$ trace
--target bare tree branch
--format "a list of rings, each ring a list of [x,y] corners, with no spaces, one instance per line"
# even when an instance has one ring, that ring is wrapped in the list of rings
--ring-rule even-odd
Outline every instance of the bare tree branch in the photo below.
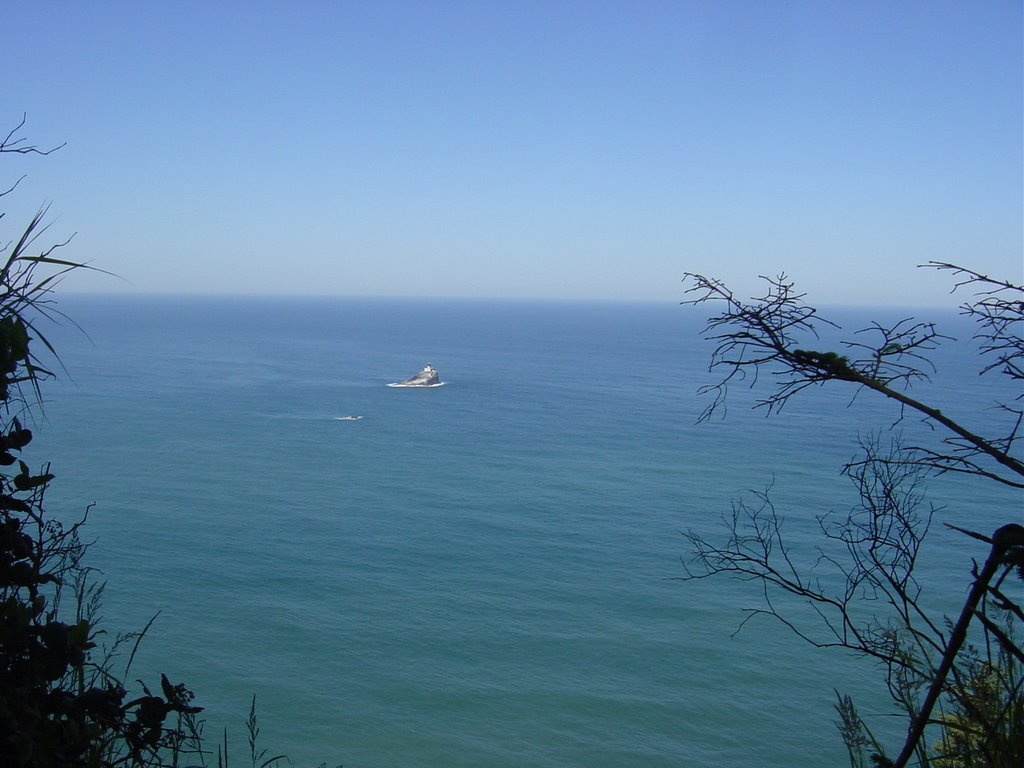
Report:
[[[1010,524],[997,530],[993,535],[991,550],[972,588],[955,625],[918,715],[913,720],[903,747],[893,764],[894,768],[904,768],[920,742],[926,725],[937,702],[944,689],[948,675],[967,636],[967,628],[992,580],[1010,549],[1024,546],[1024,525]]]
[[[982,567],[973,566],[970,592],[955,622],[927,611],[914,572],[936,508],[925,503],[921,485],[928,474],[964,474],[1024,489],[1024,464],[1021,460],[1022,393],[996,405],[1010,420],[1005,433],[989,436],[906,392],[911,384],[926,381],[933,368],[927,354],[946,338],[931,325],[906,318],[890,325],[874,323],[840,343],[841,352],[816,350],[821,327],[839,328],[803,302],[787,277],[766,278],[766,295],[743,302],[718,280],[688,273],[687,304],[715,303],[722,310],[706,321],[704,336],[715,344],[709,369],[723,372],[720,380],[699,390],[712,399],[699,418],[703,421],[725,407],[729,385],[741,381],[755,387],[762,372],[771,375],[774,387],[755,404],[770,414],[780,411],[792,397],[807,388],[839,380],[898,402],[901,414],[917,413],[940,434],[937,445],[882,446],[876,437],[862,441],[861,455],[842,469],[856,487],[860,502],[848,514],[823,514],[818,521],[823,539],[812,562],[796,557],[782,534],[782,521],[767,491],[753,494],[757,504],[735,501],[725,522],[726,542],[716,545],[692,530],[686,533],[694,558],[686,567],[686,580],[723,575],[760,584],[762,607],[749,609],[740,627],[755,616],[768,615],[816,647],[840,647],[881,662],[890,694],[908,716],[908,733],[896,760],[888,760],[849,702],[840,697],[841,730],[854,764],[865,766],[863,750],[871,747],[873,765],[904,768],[915,755],[920,765],[962,766],[969,755],[984,756],[987,766],[1011,764],[1024,754],[1024,668],[1024,651],[1013,636],[1012,622],[1024,622],[1022,602],[1003,586],[1013,572],[1024,581],[1024,527],[1014,522],[988,536],[954,526],[949,527],[990,545]],[[980,373],[1000,372],[1016,382],[1024,378],[1024,287],[948,263],[933,262],[922,266],[954,271],[957,288],[974,287],[976,299],[961,308],[979,327],[974,337],[984,361]],[[930,723],[942,726],[939,754],[933,756],[923,734]],[[987,658],[966,642],[972,619],[977,621]],[[793,618],[786,596],[812,607],[811,620]],[[956,714],[934,716],[940,706]]]
[[[721,282],[698,274],[686,273],[688,304],[723,303],[723,311],[708,320],[703,334],[717,345],[712,352],[710,370],[724,369],[722,380],[704,387],[699,392],[712,398],[699,419],[706,420],[724,405],[730,383],[748,378],[753,387],[762,368],[776,378],[776,389],[756,404],[771,413],[782,409],[789,399],[808,387],[836,380],[869,389],[919,414],[948,433],[946,452],[921,449],[916,460],[939,471],[955,471],[986,476],[1024,489],[1024,464],[1014,453],[1021,422],[1020,409],[1000,404],[1016,416],[1008,434],[998,438],[984,437],[938,409],[905,393],[904,389],[914,381],[928,379],[921,365],[932,367],[926,355],[947,337],[937,332],[933,324],[904,319],[888,327],[876,323],[857,333],[875,336],[873,343],[860,340],[842,342],[848,351],[862,355],[857,358],[831,351],[820,352],[800,347],[801,337],[817,340],[819,325],[839,326],[820,317],[816,309],[807,306],[786,277],[764,278],[770,288],[764,296],[743,303]],[[986,293],[987,308],[980,316],[984,329],[982,353],[1000,350],[999,362],[1014,379],[1019,366],[1018,352],[1006,352],[1024,309],[1024,302],[991,295],[1017,291],[1018,298],[1024,298],[1024,289],[1007,282]],[[981,468],[972,459],[983,456],[997,463],[1004,471]],[[993,313],[1003,319],[992,326]]]
[[[66,146],[66,142],[44,151],[35,145],[26,143],[26,138],[17,136],[19,132],[24,126],[27,119],[27,114],[23,113],[21,120],[6,136],[0,143],[0,153],[31,154],[48,155]]]

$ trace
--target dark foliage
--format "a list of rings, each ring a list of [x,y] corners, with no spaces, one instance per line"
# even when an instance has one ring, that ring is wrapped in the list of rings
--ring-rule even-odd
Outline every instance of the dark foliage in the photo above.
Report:
[[[33,470],[24,458],[33,436],[20,419],[41,406],[39,383],[51,375],[36,356],[36,351],[54,352],[35,323],[55,314],[49,294],[64,275],[84,266],[55,257],[53,248],[35,253],[32,246],[44,230],[42,210],[13,242],[0,249],[0,421],[0,517],[0,765],[12,768],[52,768],[177,765],[187,753],[200,754],[191,692],[162,675],[159,689],[153,693],[144,684],[140,695],[131,695],[112,671],[112,656],[97,646],[96,610],[102,586],[91,583],[82,559],[86,549],[79,535],[84,519],[67,527],[45,513],[45,493],[54,476],[46,465]],[[21,124],[0,143],[0,153],[49,154],[17,137]],[[119,637],[116,646],[138,638],[138,634]]]

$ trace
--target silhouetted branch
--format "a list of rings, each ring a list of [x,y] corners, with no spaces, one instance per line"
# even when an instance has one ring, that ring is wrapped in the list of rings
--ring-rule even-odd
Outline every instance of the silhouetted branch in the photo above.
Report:
[[[703,334],[715,344],[709,369],[725,371],[720,381],[701,388],[700,394],[711,395],[711,401],[699,418],[704,421],[724,406],[730,383],[748,378],[753,387],[762,368],[776,378],[775,390],[755,404],[771,413],[781,409],[792,397],[808,387],[838,380],[872,390],[944,428],[951,435],[944,442],[947,452],[919,448],[915,461],[941,472],[954,471],[980,475],[1024,489],[1024,463],[1013,454],[1021,423],[1020,410],[1001,405],[1017,416],[1007,436],[991,439],[972,431],[958,421],[904,391],[915,380],[928,379],[921,365],[932,367],[925,355],[946,338],[931,324],[904,319],[888,327],[875,323],[858,333],[875,335],[875,342],[843,341],[845,349],[862,354],[858,359],[830,351],[822,352],[800,348],[801,335],[817,340],[820,323],[839,328],[805,304],[787,277],[763,278],[770,286],[765,296],[743,303],[721,282],[698,274],[686,273],[687,293],[696,295],[687,304],[717,303],[725,307],[707,321]],[[1016,377],[1019,353],[1008,352],[1024,303],[990,295],[986,298],[995,302],[981,316],[985,324],[983,352],[1001,350],[1000,360],[1011,377]],[[995,462],[1011,474],[982,468],[972,460],[982,455]],[[992,294],[1023,289],[1008,283],[997,285]],[[999,313],[1000,322],[991,321],[993,313]],[[977,282],[988,278],[977,277],[964,283]]]
[[[1024,286],[1009,281],[996,279],[962,266],[944,262],[932,261],[920,266],[941,270],[951,271],[956,279],[953,291],[969,286],[975,289],[976,301],[968,301],[961,306],[961,313],[978,322],[980,329],[974,338],[980,341],[982,354],[995,355],[995,360],[985,367],[982,373],[997,369],[1014,379],[1024,379],[1024,335],[1021,330],[1024,323]],[[1024,392],[1018,398],[1024,397]]]
[[[715,544],[691,530],[687,533],[693,556],[685,580],[722,575],[759,582],[763,606],[747,611],[740,628],[754,616],[770,616],[816,647],[842,647],[883,663],[888,691],[909,718],[908,734],[895,761],[887,759],[876,741],[869,738],[851,702],[840,699],[841,729],[855,765],[865,765],[863,751],[872,747],[871,764],[901,768],[915,755],[922,766],[933,763],[923,732],[930,722],[943,728],[938,764],[959,766],[967,755],[1017,759],[1024,751],[1019,733],[1024,732],[1024,676],[1020,667],[1024,654],[1009,625],[1024,620],[1024,609],[1002,584],[1014,572],[1024,579],[1024,527],[1013,523],[988,536],[949,525],[991,547],[983,567],[973,566],[971,590],[955,622],[935,617],[924,608],[914,570],[935,509],[925,504],[919,487],[926,473],[965,474],[1024,489],[1024,469],[1018,445],[1024,416],[1019,395],[997,406],[1012,418],[1008,430],[1000,437],[988,437],[905,391],[934,369],[927,355],[945,338],[932,325],[905,318],[892,325],[872,324],[840,344],[843,353],[813,350],[822,325],[838,328],[805,303],[785,275],[769,279],[766,295],[743,302],[718,280],[688,273],[688,304],[715,303],[722,310],[706,321],[705,337],[714,343],[710,368],[723,376],[700,391],[712,399],[701,415],[703,421],[725,406],[729,385],[740,380],[754,387],[762,371],[771,375],[775,387],[755,404],[773,414],[805,388],[836,380],[875,392],[900,404],[901,415],[912,411],[945,433],[939,444],[881,447],[876,439],[862,442],[862,456],[843,468],[858,490],[859,503],[848,515],[825,514],[818,519],[823,539],[814,562],[798,562],[782,534],[782,521],[767,492],[753,494],[758,503],[733,502],[724,544]],[[988,359],[980,373],[997,370],[1016,381],[1024,378],[1024,287],[953,265],[935,262],[923,266],[955,271],[957,287],[972,286],[978,299],[962,307],[978,324],[979,352]],[[785,594],[812,608],[815,619],[794,619],[776,599]],[[965,644],[972,618],[983,635],[987,658]],[[932,717],[941,700],[957,714]],[[1007,629],[994,620],[993,611],[1001,611]]]
[[[0,153],[31,154],[48,155],[66,146],[66,142],[44,151],[35,145],[26,143],[26,138],[18,136],[19,131],[23,128],[27,120],[27,114],[23,113],[21,120],[6,136],[0,143]]]
[[[782,523],[768,490],[752,493],[758,504],[751,506],[741,500],[733,503],[731,513],[723,519],[727,534],[725,544],[717,545],[690,529],[686,534],[695,561],[686,567],[686,581],[721,575],[761,582],[766,608],[748,610],[748,615],[771,615],[815,647],[843,647],[901,668],[909,662],[892,657],[896,631],[927,655],[941,652],[945,644],[941,630],[922,609],[918,601],[920,587],[912,576],[921,542],[928,530],[934,509],[925,505],[919,487],[921,468],[895,460],[902,449],[892,445],[887,461],[867,461],[849,473],[859,494],[859,505],[847,515],[825,514],[817,520],[830,549],[819,549],[815,564],[796,563],[782,532]],[[825,631],[825,638],[809,635],[774,607],[772,591],[791,594],[812,605]],[[883,601],[892,612],[891,619],[857,619],[858,607],[864,598]],[[821,580],[807,576],[823,565],[830,567],[825,583],[836,585],[826,591]],[[873,457],[883,451],[876,442],[866,442],[864,448]]]
[[[904,768],[920,742],[925,728],[929,721],[933,710],[944,688],[948,676],[958,654],[966,639],[968,626],[998,569],[1003,563],[1006,552],[1015,547],[1024,547],[1024,526],[1012,524],[1001,527],[993,534],[991,550],[975,580],[954,627],[919,712],[913,719],[903,747],[893,764],[894,768]]]

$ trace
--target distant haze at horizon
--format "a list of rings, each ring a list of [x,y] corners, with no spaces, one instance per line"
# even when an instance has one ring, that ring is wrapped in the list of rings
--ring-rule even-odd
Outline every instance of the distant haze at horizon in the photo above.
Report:
[[[60,291],[99,292],[681,301],[685,271],[717,276],[743,297],[760,293],[759,275],[786,272],[813,305],[957,306],[967,294],[949,294],[952,276],[914,267],[930,260],[958,262],[998,278],[1024,280],[1024,64],[1021,3],[794,3],[350,3],[302,2],[293,9],[249,4],[181,2],[170,6],[106,1],[53,8],[19,1],[4,11],[10,35],[0,136],[28,115],[20,135],[43,149],[68,144],[49,157],[6,155],[0,158],[0,190],[25,175],[15,192],[3,197],[0,242],[10,242],[39,207],[52,200],[44,246],[78,233],[61,255],[121,275],[127,283],[96,273],[75,274]]]
[[[177,300],[181,299],[239,301],[253,300],[311,302],[378,302],[384,305],[392,302],[431,303],[442,305],[447,303],[529,305],[625,305],[677,306],[681,309],[706,314],[715,312],[717,307],[711,303],[694,309],[681,290],[678,297],[661,298],[584,297],[502,296],[454,296],[435,295],[425,296],[371,294],[256,292],[249,293],[207,292],[106,291],[102,290],[78,291],[61,288],[55,299],[58,307],[62,299],[79,300],[102,299],[148,301]],[[816,301],[813,295],[806,295],[803,302],[825,312],[849,310],[881,311],[932,311],[958,313],[962,305],[974,296],[971,292],[941,293],[933,303],[857,303],[838,301]],[[763,295],[763,291],[753,295],[737,293],[738,297],[753,302]]]

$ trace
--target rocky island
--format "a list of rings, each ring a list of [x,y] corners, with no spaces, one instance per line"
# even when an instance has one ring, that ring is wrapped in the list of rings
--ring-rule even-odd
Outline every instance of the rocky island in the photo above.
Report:
[[[389,383],[388,387],[436,387],[444,384],[439,378],[437,371],[428,363],[423,369],[408,379],[398,382]]]

